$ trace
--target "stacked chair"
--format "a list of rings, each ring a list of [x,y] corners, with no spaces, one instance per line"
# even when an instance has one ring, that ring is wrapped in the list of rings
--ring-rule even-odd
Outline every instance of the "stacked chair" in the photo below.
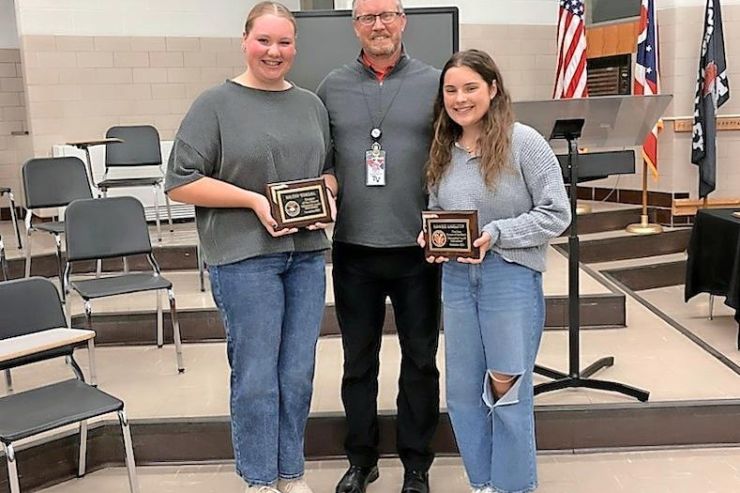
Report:
[[[87,420],[109,413],[116,413],[122,429],[125,457],[131,493],[139,493],[131,436],[123,402],[85,382],[83,372],[74,359],[73,351],[76,345],[87,342],[92,357],[92,331],[67,328],[61,301],[57,290],[51,282],[42,278],[29,278],[0,283],[0,371],[58,357],[65,357],[77,377],[16,393],[12,393],[0,398],[0,442],[4,448],[11,493],[20,493],[15,442],[75,423],[79,424],[80,442],[78,464],[78,476],[84,476],[86,467]]]

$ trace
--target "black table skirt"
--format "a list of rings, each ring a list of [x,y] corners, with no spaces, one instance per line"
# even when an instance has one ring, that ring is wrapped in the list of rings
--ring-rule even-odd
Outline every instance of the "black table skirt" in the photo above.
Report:
[[[726,296],[725,304],[735,309],[735,320],[740,322],[740,219],[731,214],[738,209],[716,209],[712,210],[701,210],[697,213],[689,244],[685,288],[685,301],[702,292],[718,296]]]

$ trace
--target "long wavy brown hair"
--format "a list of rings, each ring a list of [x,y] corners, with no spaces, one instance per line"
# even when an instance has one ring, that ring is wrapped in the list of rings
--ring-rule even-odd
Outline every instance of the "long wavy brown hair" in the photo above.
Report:
[[[511,99],[503,80],[500,70],[488,54],[479,50],[471,49],[455,53],[448,61],[441,72],[438,94],[435,103],[434,135],[426,167],[426,176],[427,186],[431,188],[436,186],[450,165],[452,145],[462,136],[462,128],[450,118],[444,107],[444,81],[447,71],[454,67],[467,67],[479,74],[489,87],[495,82],[498,90],[487,112],[482,119],[482,126],[478,144],[480,152],[480,169],[486,186],[493,188],[496,178],[508,165],[511,142],[511,130],[514,120]]]

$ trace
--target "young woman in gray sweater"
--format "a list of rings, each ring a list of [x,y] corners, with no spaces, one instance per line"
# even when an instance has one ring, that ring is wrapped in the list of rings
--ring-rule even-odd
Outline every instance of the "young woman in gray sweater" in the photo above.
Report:
[[[261,2],[254,6],[247,19],[242,42],[246,69],[243,73],[201,94],[187,113],[176,136],[167,170],[166,187],[172,199],[195,205],[198,234],[209,271],[213,295],[226,329],[228,358],[231,370],[230,381],[231,428],[237,473],[245,480],[247,493],[312,493],[304,479],[304,433],[311,401],[315,353],[325,301],[325,251],[330,245],[320,223],[306,229],[278,228],[265,193],[267,183],[319,177],[326,166],[330,142],[328,114],[317,96],[285,80],[295,56],[296,23],[288,8],[276,2]]]
[[[447,407],[473,493],[533,492],[537,484],[532,374],[544,324],[544,299],[542,281],[548,241],[568,228],[570,215],[560,167],[546,140],[532,128],[515,122],[511,102],[500,72],[490,56],[475,49],[454,54],[442,71],[436,107],[435,131],[426,174],[430,195],[430,210],[477,210],[482,232],[473,245],[480,248],[480,258],[429,257],[427,261],[444,263],[442,289],[445,334]],[[425,244],[422,233],[418,242]]]

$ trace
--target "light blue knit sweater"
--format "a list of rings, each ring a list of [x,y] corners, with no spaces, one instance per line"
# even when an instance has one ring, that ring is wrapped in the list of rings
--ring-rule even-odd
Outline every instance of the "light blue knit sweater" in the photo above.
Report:
[[[561,169],[553,152],[543,137],[535,129],[516,122],[513,127],[510,165],[498,176],[492,189],[487,188],[480,172],[480,159],[475,157],[471,158],[464,150],[454,147],[452,151],[451,164],[438,185],[430,194],[429,208],[445,210],[477,210],[480,229],[492,236],[492,249],[508,261],[517,263],[541,272],[545,270],[546,248],[549,240],[561,234],[570,224],[571,217],[568,198],[564,186]]]

